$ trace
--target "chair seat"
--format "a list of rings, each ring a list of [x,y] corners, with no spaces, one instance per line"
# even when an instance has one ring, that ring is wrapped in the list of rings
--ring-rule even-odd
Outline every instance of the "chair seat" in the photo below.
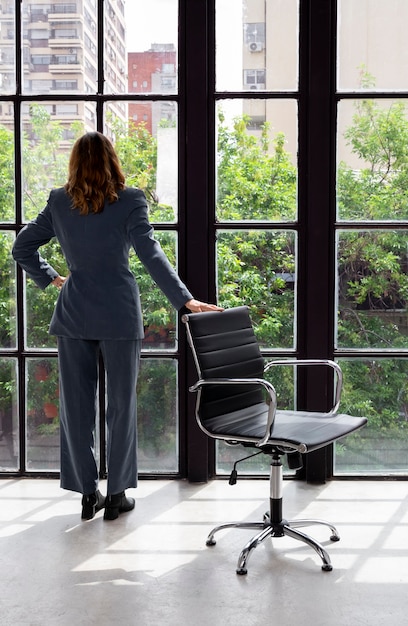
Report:
[[[324,446],[348,434],[365,425],[366,419],[343,414],[328,415],[327,413],[300,411],[277,410],[271,438],[268,443],[285,444],[297,447],[303,444],[309,452]],[[261,403],[205,420],[202,425],[212,435],[221,438],[255,443],[264,437],[267,422],[268,408],[267,403]]]

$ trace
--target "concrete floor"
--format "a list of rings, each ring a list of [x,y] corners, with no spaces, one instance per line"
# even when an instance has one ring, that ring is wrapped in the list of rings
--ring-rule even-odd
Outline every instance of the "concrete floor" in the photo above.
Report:
[[[255,550],[250,558],[247,576],[238,576],[235,571],[238,554],[253,532],[245,530],[229,530],[219,534],[216,547],[205,547],[205,539],[212,526],[225,521],[263,518],[269,491],[267,481],[242,479],[232,488],[225,480],[204,484],[189,484],[183,481],[140,481],[138,489],[129,491],[137,500],[135,511],[121,515],[117,521],[104,522],[102,512],[89,522],[80,521],[80,495],[60,490],[57,480],[0,479],[0,624],[6,626],[130,625],[145,626],[258,626],[263,623],[282,626],[398,626],[408,623],[408,483],[403,481],[334,481],[318,487],[288,480],[284,482],[285,517],[304,517],[323,518],[335,523],[341,536],[341,542],[331,543],[327,529],[315,526],[306,531],[323,543],[331,555],[333,572],[323,572],[318,555],[306,545],[285,537],[268,540]]]

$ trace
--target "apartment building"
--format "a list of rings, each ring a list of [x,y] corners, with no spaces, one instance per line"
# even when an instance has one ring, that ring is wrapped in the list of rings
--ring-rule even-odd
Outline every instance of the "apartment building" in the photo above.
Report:
[[[147,94],[151,93],[162,94],[177,94],[177,67],[176,50],[174,44],[151,44],[150,50],[139,52],[128,52],[128,89],[129,93]],[[133,102],[129,104],[129,118],[136,124],[143,123],[147,130],[156,137],[159,122],[165,120],[171,125],[175,125],[177,113],[175,103],[168,100],[161,100],[156,102],[144,101]]]
[[[43,105],[52,118],[58,119],[64,125],[64,139],[70,140],[72,123],[81,121],[86,131],[96,129],[95,104],[91,101],[69,100],[69,95],[88,95],[98,93],[97,59],[98,55],[97,6],[96,0],[77,0],[73,3],[62,0],[22,1],[22,64],[24,80],[21,88],[24,95],[50,94],[52,101],[42,100]],[[104,92],[113,94],[126,92],[126,60],[124,0],[107,0],[105,4],[104,25]],[[15,93],[15,61],[14,57],[15,3],[8,0],[0,0],[0,89],[3,94]],[[0,107],[0,123],[6,126],[12,126],[13,104],[3,102]],[[124,103],[111,102],[108,107],[113,116],[125,120],[127,116],[127,109]],[[29,119],[30,101],[23,103],[23,124],[28,133],[30,126]],[[54,98],[61,94],[61,101]]]

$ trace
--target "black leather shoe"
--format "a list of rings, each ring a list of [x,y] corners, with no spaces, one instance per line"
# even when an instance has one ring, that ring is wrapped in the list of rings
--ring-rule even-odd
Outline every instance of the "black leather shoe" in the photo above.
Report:
[[[134,509],[135,505],[135,499],[126,497],[125,492],[123,491],[117,494],[109,495],[106,498],[104,517],[105,520],[113,520],[118,518],[119,513],[128,512]]]
[[[105,498],[98,489],[97,491],[91,494],[87,495],[83,495],[82,500],[82,511],[81,518],[85,520],[93,519],[96,513],[105,507]]]

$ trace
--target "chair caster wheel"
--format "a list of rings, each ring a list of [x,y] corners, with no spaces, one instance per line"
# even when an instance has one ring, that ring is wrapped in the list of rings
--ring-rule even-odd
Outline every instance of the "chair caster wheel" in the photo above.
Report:
[[[212,546],[216,545],[216,541],[213,539],[208,539],[206,542],[206,546]]]
[[[240,575],[246,575],[247,573],[247,569],[245,568],[238,568],[236,571],[237,574]]]
[[[322,570],[325,571],[332,571],[333,568],[331,564],[326,564],[322,566]]]
[[[331,541],[334,542],[340,541],[340,537],[336,535],[332,535],[330,538]]]

